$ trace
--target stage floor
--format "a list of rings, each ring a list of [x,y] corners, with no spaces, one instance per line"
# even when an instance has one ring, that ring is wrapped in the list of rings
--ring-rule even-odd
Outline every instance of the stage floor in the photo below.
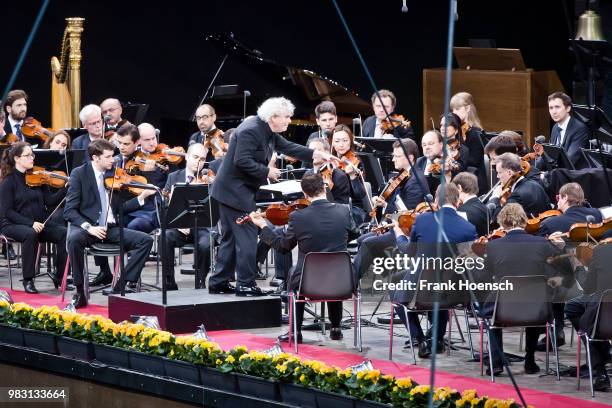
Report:
[[[321,359],[343,367],[369,359],[373,360],[375,367],[391,374],[410,375],[422,383],[426,383],[431,359],[417,359],[417,367],[412,366],[412,355],[409,349],[402,348],[407,336],[406,330],[396,325],[394,344],[394,361],[388,362],[389,333],[387,325],[363,326],[364,351],[359,354],[353,347],[353,330],[344,330],[344,339],[340,341],[331,341],[319,331],[304,331],[304,344],[299,353],[306,358]],[[436,363],[439,374],[436,379],[436,385],[448,385],[460,389],[484,387],[485,394],[501,398],[518,398],[510,386],[511,382],[506,374],[496,378],[496,384],[492,384],[480,376],[479,363],[471,360],[468,343],[462,343],[455,327],[452,336],[455,348],[448,357],[446,353],[438,355]],[[581,390],[576,390],[575,377],[563,377],[557,382],[554,376],[525,375],[522,362],[512,363],[512,369],[519,386],[552,394],[547,401],[547,394],[541,394],[533,403],[528,397],[526,402],[539,408],[553,405],[557,408],[595,406],[586,401],[612,405],[612,393],[596,393],[596,398],[591,400],[587,380],[583,380]],[[210,333],[212,338],[224,347],[241,344],[260,350],[273,346],[276,335],[286,332],[287,326],[242,330],[232,330]],[[44,304],[60,304],[58,293],[46,278],[38,278],[35,284],[43,296],[26,295],[22,292],[16,293],[15,297],[35,305]],[[565,335],[567,344],[559,349],[561,366],[575,365],[576,338],[570,348],[571,329],[565,328]],[[84,312],[106,315],[108,299],[99,292],[92,295],[91,304]],[[505,347],[507,352],[520,355],[518,330],[504,330]],[[378,297],[366,296],[362,309],[362,320],[376,322],[376,316],[371,320],[371,315],[378,302]],[[180,275],[178,265],[176,276],[181,291],[175,292],[179,297],[193,286],[193,276]],[[142,275],[145,283],[155,284],[155,264],[149,262]],[[0,287],[8,287],[8,271],[0,266]],[[344,302],[344,318],[352,317],[352,304]],[[543,371],[545,354],[538,352],[535,357]],[[15,289],[21,291],[23,286],[17,281],[20,271],[14,271]],[[378,314],[389,313],[389,303],[383,302]],[[459,316],[460,327],[467,336],[463,316]],[[473,331],[472,336],[475,347],[478,348],[478,333]],[[161,299],[160,292],[151,292],[150,296]],[[259,281],[259,286],[268,287],[267,281]],[[185,264],[192,259],[189,255],[184,257]],[[310,316],[306,315],[306,323],[311,323]],[[90,259],[91,270],[97,270]],[[289,352],[289,347],[285,345],[285,350]],[[551,367],[554,366],[551,354]],[[271,267],[270,275],[274,274]]]

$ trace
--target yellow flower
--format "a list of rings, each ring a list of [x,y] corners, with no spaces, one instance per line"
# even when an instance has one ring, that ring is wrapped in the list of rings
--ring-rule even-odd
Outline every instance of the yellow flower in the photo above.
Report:
[[[225,360],[227,363],[232,364],[235,362],[235,358],[231,355],[229,355]]]
[[[286,372],[287,368],[287,366],[283,364],[284,365],[276,365],[276,369],[280,372],[284,374]]]
[[[366,379],[370,380],[374,382],[377,382],[380,376],[380,370],[373,370],[366,372]]]
[[[215,365],[219,366],[223,364],[223,363],[220,359],[216,359],[215,364]]]
[[[303,383],[304,382],[306,381],[306,376],[303,374],[301,374],[300,378],[299,376],[299,381]]]
[[[362,380],[365,377],[366,373],[365,371],[361,371],[357,373],[357,378],[358,380]]]
[[[412,377],[406,377],[402,378],[396,379],[396,385],[401,388],[409,388],[412,386],[413,382],[411,378]]]
[[[10,303],[7,301],[3,299],[1,299],[0,302],[0,307],[5,308],[6,308],[10,307]]]
[[[409,394],[412,396],[419,394],[425,394],[429,393],[430,389],[430,386],[428,385],[419,385],[410,390]]]

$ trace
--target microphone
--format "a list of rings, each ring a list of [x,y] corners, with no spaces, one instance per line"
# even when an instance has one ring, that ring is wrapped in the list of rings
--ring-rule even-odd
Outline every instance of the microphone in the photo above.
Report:
[[[434,199],[433,195],[432,194],[429,194],[425,195],[425,201],[429,203],[433,203]]]
[[[366,146],[365,144],[358,142],[354,140],[353,139],[353,143],[359,150],[363,150]]]
[[[107,124],[109,124],[107,123],[111,120],[111,116],[109,115],[104,115],[103,118],[104,123]]]
[[[546,139],[545,136],[541,135],[539,135],[534,139],[535,143],[540,144],[545,143]]]
[[[161,133],[160,130],[161,129],[155,128],[155,134],[157,139],[159,139],[160,133]]]
[[[401,9],[402,13],[406,13],[408,12],[407,1],[408,0],[403,0],[403,4]]]
[[[245,97],[249,97],[251,96],[251,92],[247,90],[244,90],[243,93]]]
[[[586,218],[587,223],[594,223],[595,221],[595,217],[592,215],[587,215]]]
[[[287,174],[291,174],[294,170],[294,169],[293,165],[289,164],[288,163],[285,167],[285,169],[287,173]],[[294,179],[296,178],[294,177],[296,176],[292,175]]]
[[[490,233],[490,229],[491,223],[490,219],[496,208],[496,204],[491,202],[486,204],[487,227],[487,235],[491,234]]]

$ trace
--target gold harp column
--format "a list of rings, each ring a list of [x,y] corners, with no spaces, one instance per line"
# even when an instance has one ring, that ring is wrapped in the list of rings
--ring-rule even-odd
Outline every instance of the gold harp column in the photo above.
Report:
[[[81,94],[80,67],[82,57],[81,54],[81,36],[83,29],[84,18],[74,17],[76,18],[67,18],[66,20],[68,24],[67,28],[69,43],[69,61],[70,65],[69,80],[69,87],[71,96],[72,124],[73,127],[80,127],[79,118]]]

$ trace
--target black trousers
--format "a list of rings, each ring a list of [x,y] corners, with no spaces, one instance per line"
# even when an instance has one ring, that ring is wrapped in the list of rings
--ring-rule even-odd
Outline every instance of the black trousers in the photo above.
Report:
[[[70,233],[68,237],[68,249],[72,266],[74,285],[81,289],[83,284],[84,256],[84,248],[98,242],[118,244],[119,240],[120,231],[119,227],[113,226],[109,227],[107,231],[107,235],[105,240],[100,240],[87,232],[78,226],[71,226]],[[137,282],[153,245],[153,237],[145,233],[124,228],[123,233],[123,244],[124,250],[128,251],[130,256],[125,267],[125,271],[124,282]]]
[[[256,284],[255,279],[257,274],[256,253],[258,230],[256,226],[249,222],[242,225],[235,224],[236,219],[245,215],[245,212],[219,203],[219,211],[221,231],[221,244],[218,251],[217,261],[214,272],[209,279],[209,286],[214,286],[226,283],[233,277],[235,270],[236,278],[236,282],[238,286],[252,286]]]
[[[394,309],[396,314],[407,328],[410,324],[410,331],[413,338],[418,340],[431,339],[432,335],[431,329],[424,335],[419,319],[419,313],[415,312],[408,312],[408,321],[406,321],[406,316],[404,312],[404,308],[400,306],[395,306]],[[448,311],[444,310],[438,312],[438,324],[437,337],[439,340],[443,339],[446,333],[446,328],[448,323],[449,315]],[[429,322],[433,323],[434,316],[433,311],[428,311],[427,314]]]
[[[36,233],[34,229],[30,226],[13,224],[5,226],[2,230],[4,235],[21,243],[23,271],[23,279],[32,279],[35,274],[35,266],[37,251],[37,244],[40,242],[49,242],[57,244],[57,253],[55,261],[56,270],[55,277],[59,279],[63,274],[67,259],[66,242],[66,227],[62,225],[47,224],[40,233]]]
[[[354,270],[357,275],[356,278],[357,281],[365,274],[373,263],[375,258],[385,256],[385,252],[397,246],[394,231],[389,231],[381,235],[378,235],[372,232],[363,235],[357,239],[359,250],[354,259]]]
[[[179,248],[194,242],[194,235],[191,231],[187,236],[176,229],[168,229],[166,232],[166,250],[164,251],[163,272],[168,282],[175,282],[174,259],[175,248]],[[198,268],[201,273],[202,278],[202,282],[196,282],[196,288],[202,287],[210,270],[210,262],[211,258],[210,253],[210,242],[211,236],[209,228],[198,228],[198,247],[197,245]]]
[[[597,295],[585,295],[569,300],[566,304],[565,309],[565,313],[575,329],[587,332],[590,337],[595,321],[597,306],[601,294]],[[605,369],[605,363],[610,360],[610,345],[608,341],[595,341],[590,344],[591,361],[594,371],[598,375],[603,373]]]
[[[275,249],[274,254],[275,278],[286,281],[293,263],[292,252],[282,252]],[[268,253],[271,248],[268,244],[260,240],[257,245],[256,257],[257,263],[261,264],[265,263]],[[278,227],[274,230],[279,229],[281,230],[285,227]]]
[[[342,318],[342,302],[324,302],[327,306],[328,316],[331,323],[331,328],[339,328]],[[297,331],[300,332],[302,327],[305,307],[305,303],[301,302],[296,303],[296,309]]]

